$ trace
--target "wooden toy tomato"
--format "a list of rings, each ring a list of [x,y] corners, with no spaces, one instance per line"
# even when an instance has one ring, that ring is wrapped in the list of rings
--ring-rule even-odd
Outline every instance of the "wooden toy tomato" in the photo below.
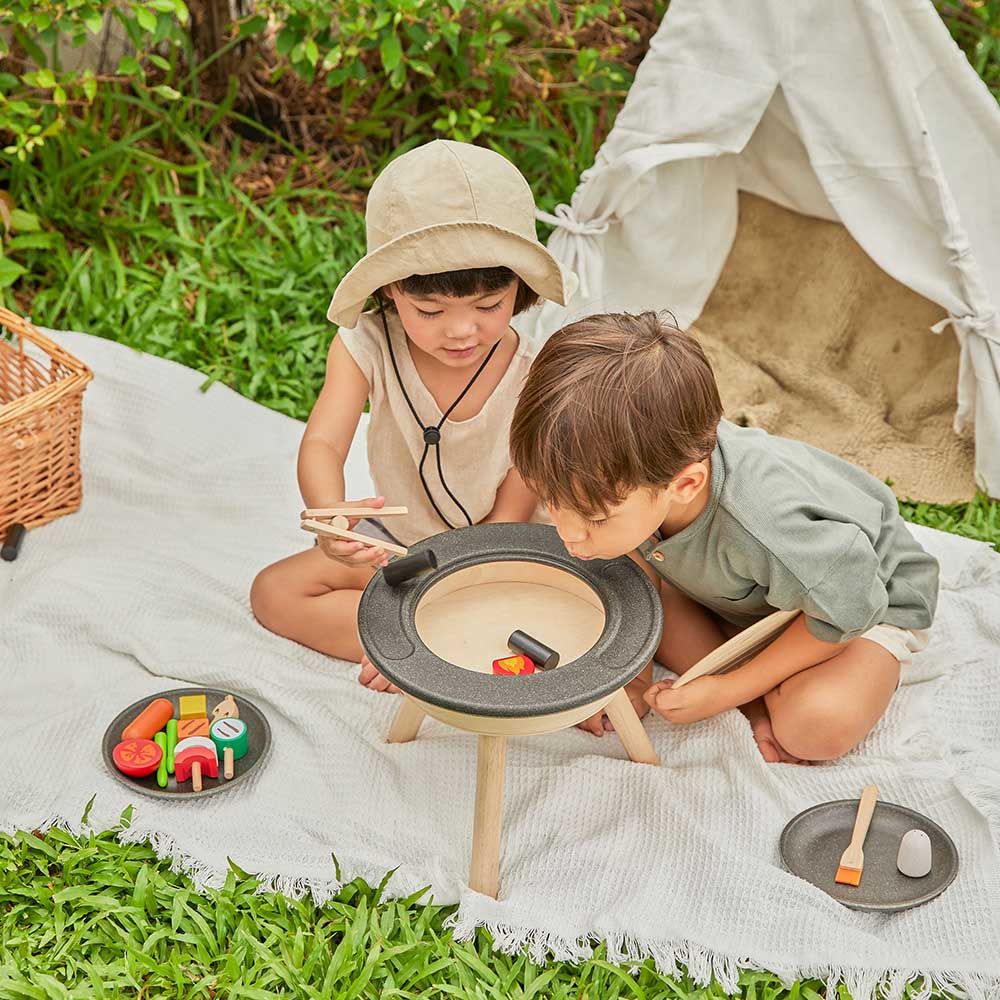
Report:
[[[112,760],[119,771],[131,777],[145,777],[158,769],[164,751],[152,740],[140,738],[132,738],[121,741],[117,744],[112,752]]]

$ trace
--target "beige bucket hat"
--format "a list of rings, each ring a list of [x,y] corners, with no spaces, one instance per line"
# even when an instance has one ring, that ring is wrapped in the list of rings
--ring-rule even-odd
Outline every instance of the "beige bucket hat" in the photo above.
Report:
[[[542,297],[565,306],[577,287],[576,275],[563,267],[536,237],[533,195],[525,179],[512,163],[492,150],[456,141],[436,140],[409,151],[390,163],[371,186],[366,207],[367,253],[337,285],[326,316],[334,324],[353,329],[369,297],[376,289],[416,274],[430,274],[481,267],[507,266]]]

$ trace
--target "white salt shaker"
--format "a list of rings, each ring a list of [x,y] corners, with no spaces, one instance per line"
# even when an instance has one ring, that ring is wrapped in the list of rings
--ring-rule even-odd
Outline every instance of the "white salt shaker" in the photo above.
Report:
[[[901,839],[897,857],[897,866],[900,872],[908,877],[919,878],[926,876],[931,871],[932,861],[932,852],[930,838],[925,831],[918,829],[911,829]]]

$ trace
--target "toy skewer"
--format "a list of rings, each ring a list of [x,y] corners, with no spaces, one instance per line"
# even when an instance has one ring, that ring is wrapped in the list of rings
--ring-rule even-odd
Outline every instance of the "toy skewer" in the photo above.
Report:
[[[359,542],[366,546],[372,546],[382,548],[391,553],[403,556],[407,555],[407,549],[393,543],[329,525],[317,520],[308,519],[301,522],[301,528],[319,535],[325,535],[344,540]]]
[[[237,718],[230,718],[216,720],[211,726],[211,737],[223,761],[223,772],[225,780],[231,780],[234,776],[234,762],[247,754],[249,747],[248,728],[245,722]]]
[[[176,779],[179,783],[191,779],[193,789],[196,793],[202,791],[202,777],[218,778],[218,754],[214,742],[207,737],[196,736],[180,741],[175,748],[174,761]]]
[[[319,519],[339,516],[352,517],[380,517],[403,516],[408,514],[408,507],[386,507],[382,508],[366,507],[343,507],[307,509],[302,511],[300,515],[300,519]]]

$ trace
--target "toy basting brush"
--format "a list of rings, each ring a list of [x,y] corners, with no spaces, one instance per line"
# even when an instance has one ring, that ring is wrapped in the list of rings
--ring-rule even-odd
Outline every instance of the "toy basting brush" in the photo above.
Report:
[[[851,840],[847,848],[842,854],[834,882],[855,886],[859,885],[864,865],[863,845],[869,828],[878,795],[878,788],[873,785],[866,785],[861,794]]]

